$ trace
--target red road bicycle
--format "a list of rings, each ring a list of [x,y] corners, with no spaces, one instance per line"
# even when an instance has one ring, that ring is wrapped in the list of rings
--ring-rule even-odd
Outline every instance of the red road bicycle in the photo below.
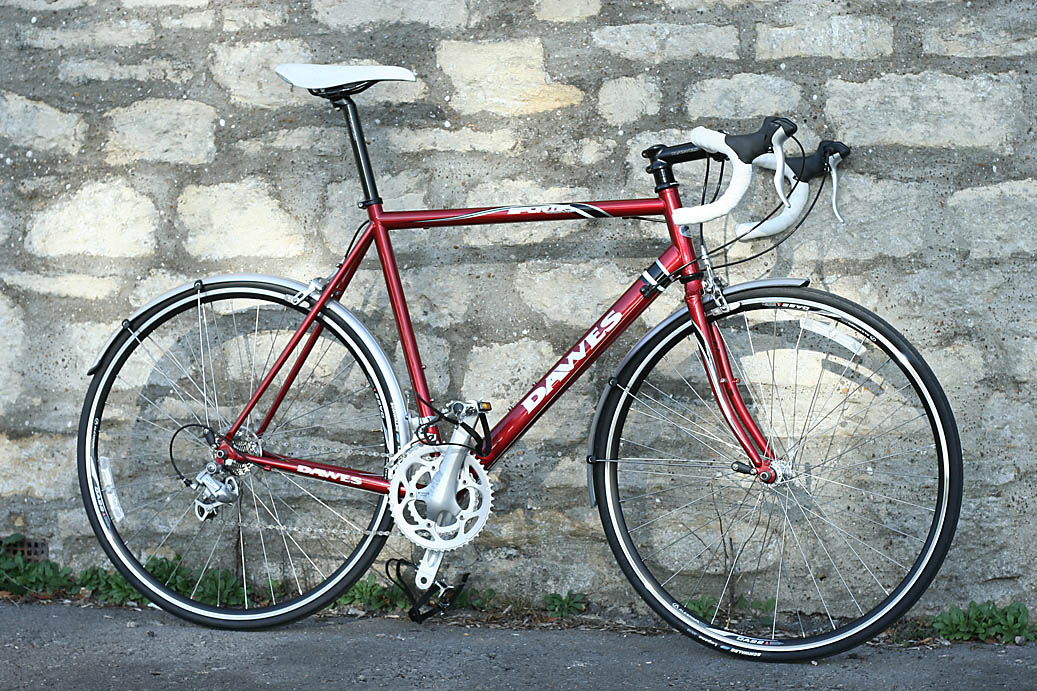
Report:
[[[93,529],[116,568],[151,601],[188,620],[215,627],[249,629],[285,624],[331,604],[373,564],[394,526],[424,554],[415,568],[417,590],[434,591],[443,554],[472,540],[488,518],[493,489],[486,473],[669,285],[683,291],[684,305],[639,340],[604,388],[592,426],[587,468],[591,489],[611,550],[638,594],[667,622],[698,641],[726,652],[782,661],[825,656],[864,642],[904,614],[930,584],[948,550],[958,517],[962,488],[961,446],[949,404],[932,372],[915,349],[885,321],[852,302],[808,287],[808,279],[768,279],[725,287],[715,274],[699,223],[728,213],[746,192],[754,160],[770,150],[777,181],[783,176],[781,144],[796,128],[785,118],[768,118],[759,132],[738,137],[696,127],[689,143],[645,150],[657,196],[641,199],[416,211],[383,210],[353,96],[381,80],[414,79],[404,68],[288,65],[277,70],[285,79],[329,100],[345,113],[369,220],[359,228],[344,259],[328,278],[308,283],[251,274],[204,278],[160,296],[121,324],[94,365],[79,428],[78,459],[82,493]],[[433,407],[391,243],[389,231],[475,224],[661,216],[672,243],[490,431],[484,403],[469,400]],[[372,243],[377,249],[414,396],[410,403],[376,339],[340,301]],[[673,169],[678,163],[714,159],[734,170],[725,194],[699,206],[683,207]]]

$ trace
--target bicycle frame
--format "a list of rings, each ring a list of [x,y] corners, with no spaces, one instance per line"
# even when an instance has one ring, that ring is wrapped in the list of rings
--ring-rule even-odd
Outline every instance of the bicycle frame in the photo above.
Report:
[[[765,437],[742,400],[720,332],[707,321],[703,304],[703,286],[693,245],[673,221],[673,212],[682,205],[671,171],[656,175],[658,197],[652,198],[494,207],[405,211],[384,211],[378,194],[356,107],[351,98],[343,97],[332,102],[344,112],[365,198],[359,205],[366,208],[370,221],[297,330],[219,445],[227,458],[381,493],[388,492],[389,480],[383,476],[335,465],[265,453],[261,457],[241,453],[231,446],[234,437],[300,344],[306,339],[273,402],[255,432],[261,438],[322,332],[322,325],[313,323],[326,304],[344,293],[373,242],[376,248],[420,416],[427,419],[436,413],[427,403],[431,398],[388,231],[395,230],[471,225],[650,216],[664,216],[672,245],[648,268],[491,430],[490,452],[478,459],[488,470],[649,306],[662,291],[657,279],[678,280],[684,285],[684,300],[701,338],[700,355],[709,378],[713,395],[730,429],[754,467],[765,478],[773,457]]]
[[[658,265],[657,275],[685,277],[685,302],[706,346],[702,358],[710,379],[714,397],[742,448],[758,471],[769,469],[771,456],[766,440],[742,399],[720,333],[706,321],[697,262],[691,243],[672,222],[672,211],[681,205],[675,186],[662,190],[657,198],[501,207],[387,212],[378,203],[368,207],[369,224],[307,315],[230,429],[222,446],[229,457],[270,468],[316,476],[329,481],[381,493],[387,492],[389,483],[386,478],[340,466],[274,455],[253,456],[235,451],[229,444],[299,345],[304,343],[256,433],[262,436],[323,329],[313,322],[326,303],[343,295],[373,242],[377,251],[420,415],[427,418],[436,412],[423,402],[431,399],[388,231],[393,230],[467,225],[664,215],[672,243],[650,269]],[[661,293],[647,277],[647,269],[491,430],[491,451],[479,460],[488,470],[551,406],[643,312]]]

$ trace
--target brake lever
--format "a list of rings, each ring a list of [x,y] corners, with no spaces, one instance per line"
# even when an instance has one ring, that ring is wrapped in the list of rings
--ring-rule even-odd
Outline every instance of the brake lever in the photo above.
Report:
[[[773,180],[776,193],[783,204],[785,208],[791,208],[791,204],[786,195],[783,189],[783,184],[785,173],[785,158],[783,148],[783,143],[787,140],[788,136],[782,127],[778,127],[773,134],[771,140],[772,149],[775,157],[775,172]]]
[[[837,208],[838,181],[837,168],[842,159],[840,153],[836,152],[829,156],[827,160],[832,180],[832,208],[834,214],[840,223],[845,223]]]

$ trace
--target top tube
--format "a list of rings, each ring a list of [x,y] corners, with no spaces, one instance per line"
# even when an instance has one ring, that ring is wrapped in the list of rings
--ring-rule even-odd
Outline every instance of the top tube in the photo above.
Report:
[[[384,211],[378,203],[367,208],[372,221],[390,229],[425,228],[429,227],[550,221],[557,220],[575,220],[599,218],[621,218],[645,215],[664,215],[665,203],[660,197],[642,199],[520,205],[495,207],[402,211]]]

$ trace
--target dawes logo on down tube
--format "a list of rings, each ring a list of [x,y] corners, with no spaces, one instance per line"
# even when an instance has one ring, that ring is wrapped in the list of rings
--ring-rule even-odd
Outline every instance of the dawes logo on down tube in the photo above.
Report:
[[[622,314],[610,310],[597,325],[591,329],[583,340],[575,347],[569,353],[545,378],[543,384],[536,387],[522,403],[527,412],[531,413],[545,400],[552,390],[572,372],[580,361],[587,357],[590,352],[602,341],[607,334],[616,328],[622,319]]]

